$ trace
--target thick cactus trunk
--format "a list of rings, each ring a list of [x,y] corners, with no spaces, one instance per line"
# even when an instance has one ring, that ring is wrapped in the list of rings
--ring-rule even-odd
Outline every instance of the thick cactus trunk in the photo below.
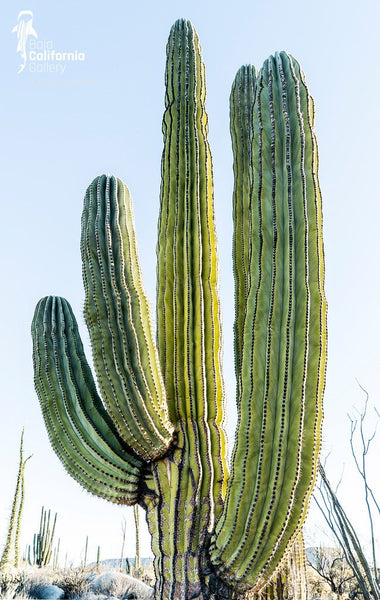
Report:
[[[164,568],[175,587],[167,598],[175,598],[177,586],[189,587],[189,598],[199,587],[199,555],[205,543],[205,538],[221,508],[226,486],[226,437],[223,429],[224,397],[220,363],[220,334],[219,303],[216,284],[217,274],[211,156],[207,140],[208,125],[205,110],[205,79],[198,38],[190,22],[180,21],[172,28],[167,47],[166,90],[164,122],[164,148],[162,162],[161,206],[158,232],[157,309],[158,347],[167,396],[170,420],[175,425],[175,436],[171,452],[165,460],[157,463],[153,469],[156,490],[160,499],[156,517]]]
[[[164,148],[162,160],[161,206],[158,237],[157,307],[158,345],[171,422],[175,425],[174,443],[167,457],[153,465],[152,472],[157,503],[147,511],[154,547],[158,598],[188,598],[201,596],[200,562],[207,535],[221,509],[226,486],[226,439],[223,427],[224,394],[220,365],[220,336],[219,303],[216,285],[217,274],[211,157],[207,139],[207,117],[205,111],[205,79],[198,38],[191,24],[182,20],[172,28],[167,47],[166,89],[164,124]]]

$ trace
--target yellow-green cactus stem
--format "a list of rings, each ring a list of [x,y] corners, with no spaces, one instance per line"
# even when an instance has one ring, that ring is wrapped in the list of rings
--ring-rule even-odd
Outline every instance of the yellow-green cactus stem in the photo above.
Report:
[[[50,508],[47,512],[43,505],[41,512],[39,532],[33,535],[33,565],[36,565],[41,568],[47,566],[50,562],[53,551],[52,543],[53,544],[57,518],[57,513],[55,513],[51,529],[50,524],[51,513]]]
[[[207,138],[208,120],[205,108],[206,89],[204,68],[198,36],[190,21],[180,20],[172,28],[167,47],[165,111],[163,121],[164,145],[162,164],[161,204],[159,222],[157,253],[158,260],[157,277],[157,315],[158,345],[167,394],[170,417],[173,423],[190,422],[189,443],[194,445],[194,451],[189,448],[190,453],[209,474],[203,476],[212,478],[213,501],[220,505],[224,494],[226,463],[226,439],[223,427],[224,417],[224,391],[220,364],[221,340],[220,311],[217,282],[218,273],[213,201],[213,187],[211,155]],[[205,490],[209,489],[209,482],[205,481]]]
[[[158,584],[161,597],[171,598],[196,596],[200,594],[199,559],[206,537],[222,507],[226,482],[226,438],[223,426],[224,416],[224,393],[220,362],[221,342],[220,313],[217,283],[217,264],[213,200],[212,163],[207,137],[208,123],[205,107],[205,76],[199,41],[191,22],[180,20],[172,27],[167,46],[165,112],[163,121],[164,147],[162,158],[161,201],[158,234],[157,305],[158,348],[166,388],[170,419],[176,428],[176,440],[172,456],[166,461],[153,466],[160,502],[148,520],[152,529],[157,528],[160,541],[156,559]]]

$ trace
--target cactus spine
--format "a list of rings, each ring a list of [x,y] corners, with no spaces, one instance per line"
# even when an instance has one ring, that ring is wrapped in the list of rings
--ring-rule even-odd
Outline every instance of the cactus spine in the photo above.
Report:
[[[125,185],[115,177],[102,176],[94,180],[85,195],[81,246],[86,297],[85,312],[103,405],[86,361],[75,318],[67,301],[53,296],[42,299],[37,306],[32,328],[36,387],[52,445],[68,471],[90,492],[119,504],[139,504],[146,509],[155,558],[156,598],[181,599],[230,596],[248,590],[269,596],[282,588],[278,575],[294,555],[293,565],[301,564],[300,533],[316,473],[320,437],[326,357],[326,303],[323,290],[324,264],[317,150],[313,129],[313,104],[298,63],[283,51],[268,59],[258,73],[253,67],[243,67],[237,74],[231,93],[231,128],[234,157],[234,259],[236,310],[235,331],[235,364],[237,380],[238,424],[229,476],[227,467],[224,425],[224,392],[220,362],[221,342],[211,156],[207,139],[208,123],[205,108],[205,78],[198,37],[190,22],[181,20],[172,27],[167,47],[165,111],[163,124],[164,142],[157,252],[157,341],[155,345],[148,303],[142,285],[130,195]]]

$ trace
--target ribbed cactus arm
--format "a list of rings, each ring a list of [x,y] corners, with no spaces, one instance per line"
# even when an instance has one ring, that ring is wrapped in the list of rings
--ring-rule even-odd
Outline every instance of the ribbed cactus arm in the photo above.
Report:
[[[250,268],[252,256],[257,255],[259,238],[256,231],[253,235],[252,228],[253,222],[252,218],[253,184],[252,147],[253,139],[252,120],[253,104],[255,95],[257,71],[252,65],[245,65],[238,72],[232,85],[230,104],[230,127],[233,152],[234,185],[233,198],[233,219],[234,223],[233,240],[233,262],[235,281],[235,317],[234,330],[235,368],[238,386],[240,378],[241,369],[243,333],[248,296],[251,284],[251,277]],[[240,400],[240,395],[238,391],[236,399]]]
[[[134,504],[138,499],[143,463],[119,436],[113,423],[107,414],[97,393],[90,369],[85,357],[76,321],[70,306],[64,299],[57,297],[46,297],[39,302],[36,308],[32,326],[34,371],[36,389],[39,397],[43,415],[52,446],[66,469],[85,489],[98,496],[118,504]]]
[[[226,439],[224,429],[224,392],[220,363],[221,341],[220,311],[217,284],[217,263],[213,200],[212,161],[207,138],[208,121],[205,109],[205,76],[199,41],[194,28],[188,20],[178,20],[172,28],[167,47],[165,112],[163,122],[164,146],[162,160],[161,206],[158,231],[157,318],[159,352],[168,398],[170,417],[173,422],[190,428],[186,434],[190,455],[194,462],[194,468],[203,479],[202,490],[205,499],[209,496],[207,489],[211,484],[214,501],[220,506],[224,490],[226,474]]]
[[[241,589],[261,589],[273,574],[301,527],[316,474],[316,464],[320,443],[323,395],[326,361],[326,303],[324,293],[324,266],[321,201],[317,177],[317,149],[313,128],[312,102],[298,64],[292,57],[283,52],[267,60],[258,76],[252,115],[252,146],[253,198],[251,213],[246,215],[252,234],[252,259],[250,263],[250,283],[241,346],[240,402],[238,425],[224,511],[217,524],[211,545],[211,558],[223,579]]]
[[[144,291],[138,257],[131,198],[127,187],[115,177],[102,176],[95,179],[87,190],[84,203],[81,246],[85,289],[85,316],[91,339],[94,362],[100,390],[108,411],[121,437],[144,459],[150,460],[165,454],[171,442],[173,427],[169,421],[165,389],[153,336],[149,304]]]

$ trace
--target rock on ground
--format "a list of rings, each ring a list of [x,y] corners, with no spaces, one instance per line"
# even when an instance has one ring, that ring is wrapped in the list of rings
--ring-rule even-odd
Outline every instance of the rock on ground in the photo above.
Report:
[[[41,600],[61,600],[65,594],[64,590],[59,587],[55,585],[44,584],[40,584],[36,585],[32,592],[34,598]]]
[[[91,581],[90,587],[93,593],[105,595],[109,598],[114,597],[128,599],[136,598],[138,600],[150,600],[153,596],[153,589],[142,582],[128,575],[121,573],[108,571],[101,574]]]

